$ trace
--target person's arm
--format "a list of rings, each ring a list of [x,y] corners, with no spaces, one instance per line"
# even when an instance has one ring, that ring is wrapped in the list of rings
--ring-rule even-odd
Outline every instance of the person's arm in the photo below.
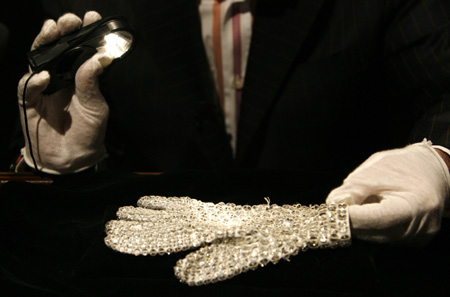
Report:
[[[411,134],[410,141],[411,145],[401,148],[375,153],[348,175],[341,186],[333,190],[327,198],[327,202],[346,200],[351,204],[349,210],[353,234],[356,238],[384,243],[419,244],[427,243],[440,229],[441,220],[450,201],[450,157],[446,151],[449,146],[448,133],[450,126],[450,62],[449,46],[450,42],[450,2],[440,0],[426,1],[420,0],[412,0],[395,3],[385,32],[383,53],[385,60],[383,67],[383,73],[385,80],[385,91],[402,106],[405,113],[414,114],[416,118],[415,127]],[[398,125],[402,124],[402,120],[399,116]],[[421,141],[425,138],[431,141]]]
[[[439,148],[435,148],[439,155],[445,163],[450,173],[450,150],[445,148],[441,148],[443,147]],[[448,202],[444,210],[443,216],[447,218],[450,218],[450,202]]]
[[[350,204],[349,211],[353,235],[357,238],[382,243],[421,244],[426,243],[439,231],[442,217],[450,199],[450,171],[438,152],[429,141],[424,140],[423,142],[410,145],[403,148],[379,152],[373,155],[351,173],[344,181],[342,185],[331,192],[327,199],[327,203],[344,201]]]
[[[450,155],[441,150],[442,149],[435,148],[435,149],[441,158],[442,158],[446,165],[450,172]]]

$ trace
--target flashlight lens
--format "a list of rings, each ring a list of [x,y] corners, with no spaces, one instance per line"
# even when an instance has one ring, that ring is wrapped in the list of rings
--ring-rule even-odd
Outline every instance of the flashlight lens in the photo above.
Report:
[[[104,45],[97,50],[101,51],[105,51],[113,57],[118,58],[120,57],[130,49],[132,41],[132,36],[129,32],[125,31],[119,31],[113,33],[107,34],[104,38]]]

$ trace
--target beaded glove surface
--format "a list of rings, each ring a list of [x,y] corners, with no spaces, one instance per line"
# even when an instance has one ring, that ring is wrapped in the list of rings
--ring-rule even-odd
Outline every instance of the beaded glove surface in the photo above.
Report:
[[[203,246],[177,262],[174,271],[178,278],[189,285],[201,285],[221,281],[271,262],[275,264],[282,259],[286,259],[310,248],[319,248],[346,246],[351,243],[348,208],[345,204],[323,204],[306,207],[299,204],[279,206],[275,204],[268,204],[252,205],[237,205],[230,203],[208,203],[187,197],[143,196],[138,202],[138,207],[128,206],[122,207],[117,211],[118,220],[109,221],[106,225],[106,245],[119,252],[137,255],[162,255]]]

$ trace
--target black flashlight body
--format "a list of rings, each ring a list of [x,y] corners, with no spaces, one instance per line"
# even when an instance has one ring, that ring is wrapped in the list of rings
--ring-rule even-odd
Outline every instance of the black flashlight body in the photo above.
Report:
[[[80,30],[63,37],[54,43],[40,47],[28,53],[27,54],[28,62],[33,72],[39,72],[46,69],[50,74],[50,82],[43,94],[50,94],[74,84],[74,81],[77,70],[82,64],[96,53],[105,35],[116,32],[128,32],[132,38],[132,28],[126,19],[121,16],[114,16],[100,20],[82,28]],[[132,41],[130,47],[126,53],[130,51],[133,43]],[[124,53],[120,58],[126,55]]]

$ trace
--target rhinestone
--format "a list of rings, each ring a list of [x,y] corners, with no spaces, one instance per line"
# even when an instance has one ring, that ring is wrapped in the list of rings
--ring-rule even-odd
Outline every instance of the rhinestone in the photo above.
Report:
[[[137,201],[138,207],[128,206],[121,207],[117,212],[118,220],[109,221],[105,227],[107,235],[104,243],[116,251],[136,255],[163,255],[200,247],[177,262],[173,272],[184,283],[197,286],[225,280],[244,272],[266,266],[270,262],[277,263],[282,259],[286,260],[302,251],[310,249],[344,246],[348,246],[351,242],[348,214],[348,208],[345,204],[313,205],[308,207],[298,204],[280,206],[276,204],[271,204],[268,198],[266,204],[256,205],[238,205],[231,203],[222,203],[215,204],[201,201],[187,197],[144,196]]]

